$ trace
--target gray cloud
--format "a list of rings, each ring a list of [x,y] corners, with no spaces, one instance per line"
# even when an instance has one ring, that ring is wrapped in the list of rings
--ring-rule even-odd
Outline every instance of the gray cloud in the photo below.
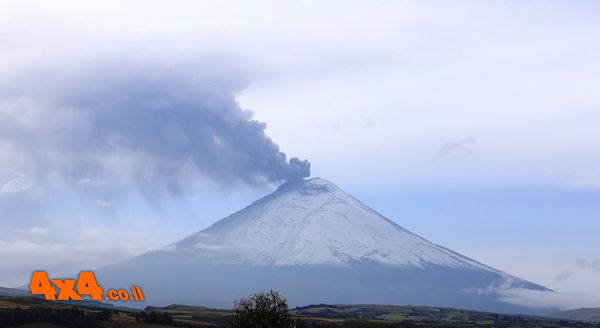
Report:
[[[85,65],[62,65],[58,68],[31,70],[0,78],[0,167],[0,192],[13,194],[30,189],[35,182],[57,179],[85,189],[106,189],[118,184],[125,186],[132,184],[143,190],[167,190],[178,193],[202,176],[224,186],[242,183],[253,185],[294,179],[310,176],[310,163],[292,157],[288,162],[286,155],[265,133],[266,124],[253,119],[253,113],[240,107],[234,95],[245,87],[245,82],[228,69],[220,69],[216,63],[210,61],[180,66],[162,65],[155,62],[106,61]]]
[[[573,278],[574,276],[573,272],[572,272],[568,270],[561,273],[554,277],[554,284],[556,285],[561,284]]]
[[[447,157],[447,156],[455,154],[462,154],[469,155],[474,152],[474,147],[477,143],[477,140],[473,137],[469,137],[455,142],[448,142],[444,143],[437,153],[436,157],[439,158]]]
[[[579,269],[586,270],[591,270],[591,271],[596,273],[600,273],[600,260],[594,260],[596,261],[591,260],[581,259],[577,259],[576,261],[576,265]]]

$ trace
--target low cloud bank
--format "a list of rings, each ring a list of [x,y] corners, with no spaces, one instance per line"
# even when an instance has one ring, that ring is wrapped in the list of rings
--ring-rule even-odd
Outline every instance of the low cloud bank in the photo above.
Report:
[[[588,307],[600,307],[600,297],[596,296],[579,293],[572,293],[556,291],[542,288],[538,289],[526,288],[520,285],[523,283],[507,275],[504,281],[497,284],[493,284],[488,287],[466,292],[474,292],[478,294],[497,295],[499,300],[503,302],[537,309],[560,310],[567,310]]]

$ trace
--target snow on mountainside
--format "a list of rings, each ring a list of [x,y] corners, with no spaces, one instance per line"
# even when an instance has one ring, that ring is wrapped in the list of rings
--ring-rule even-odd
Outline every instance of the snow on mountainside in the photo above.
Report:
[[[136,306],[180,303],[228,308],[237,299],[259,291],[274,289],[282,292],[293,306],[319,303],[338,304],[418,304],[482,310],[486,311],[540,314],[550,309],[534,309],[507,301],[505,289],[548,291],[544,287],[496,270],[421,238],[382,216],[330,182],[319,178],[286,182],[278,190],[205,229],[164,248],[148,252],[132,259],[96,270],[101,286],[128,287],[134,281],[145,289],[146,303],[136,302]]]
[[[370,261],[391,266],[410,266],[421,267],[431,264],[456,268],[467,268],[499,272],[477,262],[434,244],[410,232],[384,217],[328,181],[320,178],[285,183],[275,192],[209,227],[165,248],[164,250],[189,252],[217,262],[257,265],[313,265],[324,264],[345,266],[355,262]]]

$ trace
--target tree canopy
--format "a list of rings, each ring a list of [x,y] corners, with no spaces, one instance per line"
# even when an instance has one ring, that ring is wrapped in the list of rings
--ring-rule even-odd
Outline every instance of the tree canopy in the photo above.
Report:
[[[284,328],[293,327],[293,320],[290,318],[288,304],[286,300],[276,291],[271,290],[266,293],[260,292],[235,302],[234,309],[234,315],[232,325],[235,328]]]

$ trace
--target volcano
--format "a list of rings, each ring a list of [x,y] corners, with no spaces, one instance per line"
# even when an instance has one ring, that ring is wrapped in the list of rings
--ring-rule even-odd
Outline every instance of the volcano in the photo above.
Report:
[[[404,304],[439,306],[503,312],[536,313],[533,309],[509,303],[497,291],[503,289],[546,291],[545,287],[510,275],[431,242],[407,230],[373,210],[329,181],[319,178],[284,183],[274,192],[208,227],[166,247],[148,252],[132,259],[97,270],[96,275],[104,286],[113,288],[126,287],[134,283],[143,287],[148,304],[157,305],[179,303],[230,308],[236,299],[260,291],[272,289],[280,291],[292,305],[320,304]]]

